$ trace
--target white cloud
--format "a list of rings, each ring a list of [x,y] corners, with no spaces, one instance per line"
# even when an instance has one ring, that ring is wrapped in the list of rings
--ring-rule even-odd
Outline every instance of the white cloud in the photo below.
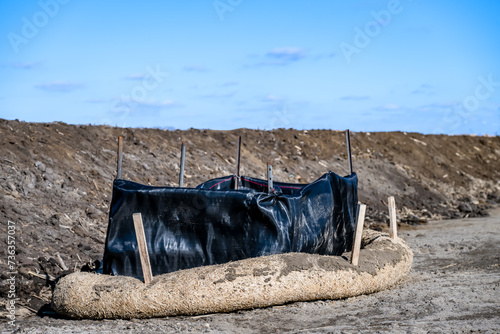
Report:
[[[144,113],[144,115],[157,115],[157,113],[167,108],[177,107],[181,106],[177,102],[168,99],[164,100],[147,99],[143,99],[139,100],[118,98],[114,100],[117,102],[114,105],[110,110],[111,113],[116,115],[139,114]]]
[[[172,100],[166,99],[168,100],[166,100],[165,100],[143,99],[145,100],[141,100],[135,101],[137,104],[142,106],[149,107],[157,108],[170,107],[176,106],[176,103]]]
[[[221,86],[225,87],[236,86],[240,84],[240,82],[236,81],[230,81],[223,83]]]
[[[65,81],[55,81],[53,82],[52,82],[40,84],[35,85],[35,87],[46,91],[55,92],[70,92],[81,88],[84,86],[80,83],[71,82]]]
[[[201,95],[201,97],[208,98],[226,98],[233,97],[236,93],[236,91],[232,91],[234,92],[228,92],[224,93],[220,92],[214,92]]]
[[[364,96],[348,95],[349,96],[344,96],[340,98],[341,100],[348,101],[362,101],[369,100],[370,98],[370,96]]]
[[[436,102],[429,104],[420,106],[419,109],[423,111],[430,111],[438,109],[447,109],[456,107],[459,104],[455,102]]]
[[[204,66],[200,65],[188,65],[190,66],[185,66],[184,65],[183,70],[191,72],[207,72],[208,70],[208,68]]]
[[[276,48],[267,52],[266,55],[267,57],[282,60],[286,62],[297,61],[304,58],[305,56],[305,52],[303,49],[296,47],[283,47],[281,48]]]
[[[252,55],[248,57],[255,58],[263,58],[256,63],[248,65],[246,66],[283,66],[303,59],[306,57],[306,53],[304,49],[296,47],[282,47],[278,48],[275,48],[265,53],[264,57]]]
[[[135,73],[137,74],[132,74],[125,77],[125,79],[130,80],[143,80],[148,77],[148,75],[143,73]]]
[[[39,63],[37,62],[15,62],[10,65],[14,68],[21,69],[31,69],[37,66],[38,66]]]
[[[84,101],[84,102],[89,103],[93,103],[97,104],[102,103],[107,103],[112,101],[111,99],[107,98],[90,98],[85,100]]]
[[[382,111],[393,111],[402,110],[403,108],[403,107],[397,104],[391,103],[381,106],[377,107],[376,106],[375,110]]]
[[[430,95],[434,95],[436,94],[432,86],[428,84],[423,84],[418,87],[418,88],[411,91],[411,94],[417,94]]]
[[[274,94],[268,94],[268,95],[264,97],[263,101],[268,102],[280,102],[284,100],[284,98],[276,95]]]

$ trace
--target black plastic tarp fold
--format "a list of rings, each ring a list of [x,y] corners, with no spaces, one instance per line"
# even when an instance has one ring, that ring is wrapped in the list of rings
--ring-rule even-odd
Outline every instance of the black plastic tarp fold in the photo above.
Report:
[[[355,173],[347,177],[341,177],[330,171],[311,184],[293,184],[274,182],[274,193],[267,193],[267,181],[243,176],[239,178],[240,190],[234,190],[235,175],[207,181],[195,188],[152,187],[120,179],[114,180],[112,200],[103,261],[103,274],[131,276],[142,279],[142,272],[132,215],[139,211],[142,215],[153,276],[183,269],[287,252],[302,252],[326,255],[339,255],[351,249],[354,230],[357,199],[357,177]]]

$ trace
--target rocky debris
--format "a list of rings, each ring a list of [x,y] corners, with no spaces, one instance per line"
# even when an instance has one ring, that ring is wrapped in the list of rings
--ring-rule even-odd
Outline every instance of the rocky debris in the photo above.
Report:
[[[427,219],[421,218],[413,214],[410,214],[405,217],[403,221],[407,223],[408,224],[413,225],[422,223],[426,223],[427,221]]]
[[[466,199],[461,199],[461,201],[457,208],[464,216],[465,217],[484,217],[489,216],[487,209],[491,208],[491,205],[487,204],[476,204],[469,198],[464,198]]]

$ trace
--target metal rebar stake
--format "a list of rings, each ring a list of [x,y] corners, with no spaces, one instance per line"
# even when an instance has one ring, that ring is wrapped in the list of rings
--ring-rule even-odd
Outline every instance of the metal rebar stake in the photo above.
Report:
[[[123,148],[123,136],[119,136],[118,139],[117,159],[117,174],[116,178],[119,179],[121,179],[122,175],[122,166]]]
[[[273,191],[273,183],[272,170],[272,166],[268,161],[267,166],[267,173],[268,189],[268,193],[272,193]]]
[[[236,172],[235,189],[239,189],[240,170],[240,166],[241,148],[241,136],[239,136],[238,139],[237,148],[236,167]]]
[[[184,141],[182,142],[181,151],[180,166],[179,183],[179,187],[183,187],[184,171],[185,163],[185,159],[186,141]]]
[[[348,162],[349,174],[350,176],[353,172],[352,159],[351,153],[350,136],[350,131],[348,130],[345,131],[346,135],[346,139],[347,153]]]

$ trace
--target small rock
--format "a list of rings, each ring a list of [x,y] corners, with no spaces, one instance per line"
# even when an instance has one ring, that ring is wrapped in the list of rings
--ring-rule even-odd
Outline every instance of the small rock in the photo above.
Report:
[[[461,203],[458,207],[459,211],[465,213],[471,213],[473,211],[471,205],[468,203]]]
[[[13,211],[18,214],[21,215],[25,215],[26,213],[27,212],[23,209],[25,208],[21,206],[17,207],[19,206],[15,206],[12,208],[12,212]],[[13,196],[16,197],[15,194],[16,193],[12,193]],[[18,194],[20,193],[15,192]]]
[[[29,268],[22,267],[18,269],[19,274],[23,276],[28,279],[30,279],[32,275],[28,272],[30,271]]]
[[[482,217],[486,217],[490,216],[487,210],[483,209],[482,209],[478,211],[478,215]]]
[[[417,216],[413,214],[411,214],[407,216],[405,220],[407,224],[416,224],[428,222],[426,220]]]
[[[48,261],[50,263],[54,266],[59,266],[59,264],[57,260],[55,258],[51,257],[50,257]]]
[[[462,216],[459,211],[452,210],[448,210],[445,215],[446,215],[447,218],[452,219],[458,218],[462,218]]]
[[[102,211],[99,210],[92,205],[91,205],[85,210],[87,215],[90,219],[95,219],[99,218],[100,215],[102,215]]]
[[[404,189],[405,195],[411,195],[416,193],[416,191],[414,187],[413,186],[409,186],[405,188]]]
[[[423,209],[425,210],[422,210],[422,214],[423,216],[428,218],[432,218],[432,213],[431,213],[427,210]]]
[[[8,186],[12,191],[16,191],[17,192],[16,186],[11,182],[8,182]]]
[[[46,171],[46,165],[39,161],[36,161],[35,163],[35,167],[41,171],[44,172]]]
[[[58,226],[60,221],[60,216],[58,214],[54,214],[50,217],[49,222],[54,226]]]
[[[77,235],[84,238],[85,236],[86,238],[89,234],[90,233],[86,229],[79,225],[77,225],[73,227],[73,230],[75,233]],[[85,250],[85,247],[84,248]]]
[[[17,318],[25,318],[30,316],[34,313],[28,309],[24,307],[17,307],[15,310],[16,319]]]
[[[37,310],[41,309],[47,302],[42,300],[42,299],[36,297],[32,297],[34,298],[31,298],[29,304],[32,309]]]

